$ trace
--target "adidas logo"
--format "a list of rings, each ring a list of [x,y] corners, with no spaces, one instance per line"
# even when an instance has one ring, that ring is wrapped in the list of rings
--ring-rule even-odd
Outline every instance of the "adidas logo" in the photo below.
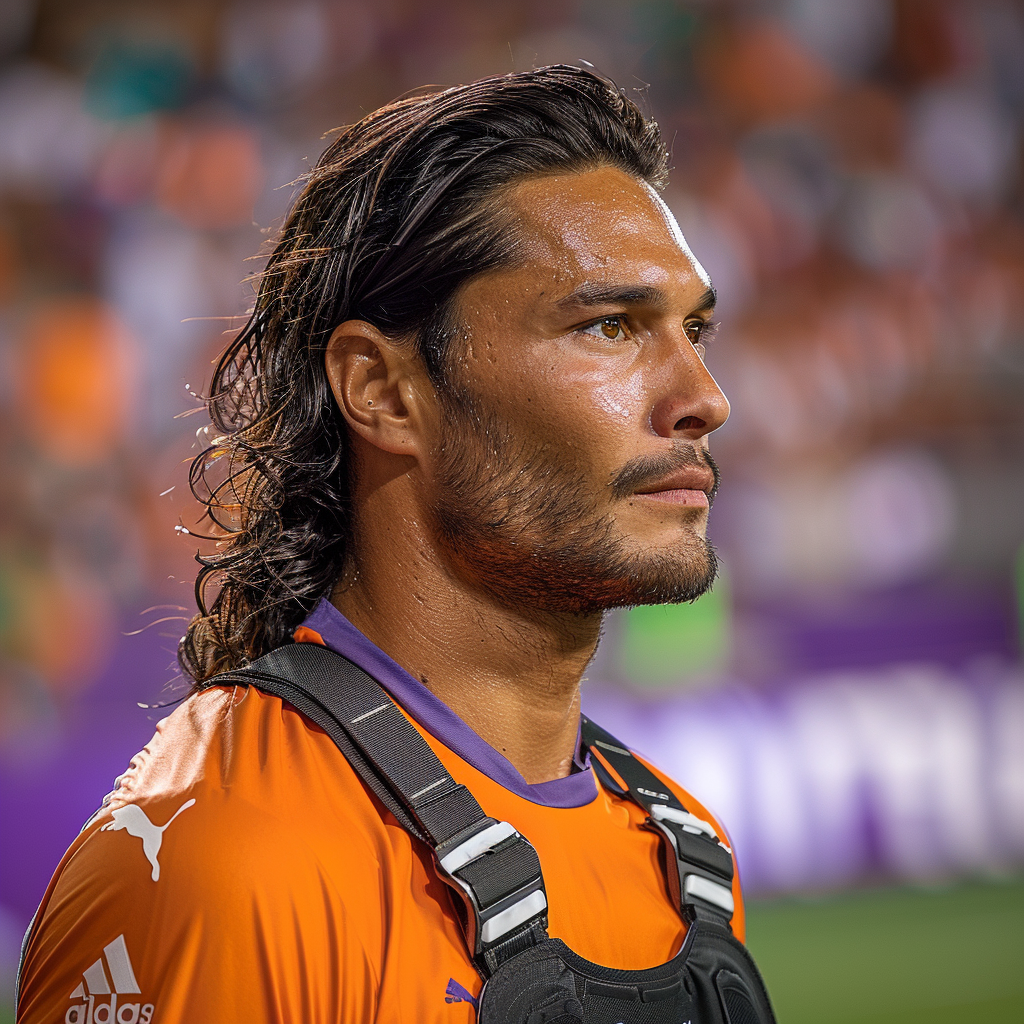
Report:
[[[127,950],[123,933],[104,947],[103,955],[83,972],[83,979],[68,998],[74,1001],[83,1000],[69,1007],[64,1018],[65,1024],[150,1024],[155,1008],[154,1003],[130,1002],[122,997],[141,994]]]

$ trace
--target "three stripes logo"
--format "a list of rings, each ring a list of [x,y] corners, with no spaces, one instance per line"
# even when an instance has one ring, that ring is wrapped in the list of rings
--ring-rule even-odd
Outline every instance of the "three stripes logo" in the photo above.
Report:
[[[127,998],[141,993],[128,953],[123,933],[104,947],[103,955],[83,972],[83,979],[68,998],[75,1002],[65,1013],[65,1024],[150,1024],[155,1008],[154,1004],[131,1001]]]

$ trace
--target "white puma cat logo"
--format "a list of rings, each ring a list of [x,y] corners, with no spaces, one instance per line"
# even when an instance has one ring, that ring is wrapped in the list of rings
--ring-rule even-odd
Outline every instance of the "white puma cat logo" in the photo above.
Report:
[[[157,858],[162,844],[163,833],[181,812],[195,804],[195,799],[190,799],[181,806],[163,826],[154,825],[145,813],[138,805],[128,804],[114,811],[112,815],[113,820],[101,827],[101,831],[125,829],[129,834],[142,840],[144,853],[152,866],[152,880],[158,881],[160,873],[160,866]]]

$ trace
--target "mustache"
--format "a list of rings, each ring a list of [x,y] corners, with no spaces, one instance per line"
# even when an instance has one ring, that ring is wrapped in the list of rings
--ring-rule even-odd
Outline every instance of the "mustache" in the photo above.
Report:
[[[708,497],[709,506],[713,504],[720,483],[720,469],[709,452],[689,442],[675,441],[671,452],[662,454],[639,457],[628,462],[612,479],[610,485],[614,498],[626,498],[633,494],[637,488],[649,483],[654,483],[677,470],[690,467],[710,469],[715,480]]]

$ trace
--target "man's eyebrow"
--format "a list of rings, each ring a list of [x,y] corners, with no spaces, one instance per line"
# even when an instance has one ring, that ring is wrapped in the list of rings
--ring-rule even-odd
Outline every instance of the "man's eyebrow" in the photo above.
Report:
[[[568,295],[558,300],[556,304],[560,309],[580,309],[590,307],[624,305],[641,305],[663,310],[668,304],[667,296],[661,288],[644,285],[625,285],[583,284]],[[715,307],[717,300],[717,290],[709,285],[692,309],[693,313],[707,312]]]
[[[713,310],[717,302],[717,291],[712,284],[708,287],[700,298],[692,311],[694,313],[707,312]]]
[[[619,305],[644,305],[656,308],[663,308],[668,305],[666,295],[660,288],[644,285],[625,285],[583,284],[568,295],[558,300],[556,304],[561,309],[575,309],[596,306]]]

